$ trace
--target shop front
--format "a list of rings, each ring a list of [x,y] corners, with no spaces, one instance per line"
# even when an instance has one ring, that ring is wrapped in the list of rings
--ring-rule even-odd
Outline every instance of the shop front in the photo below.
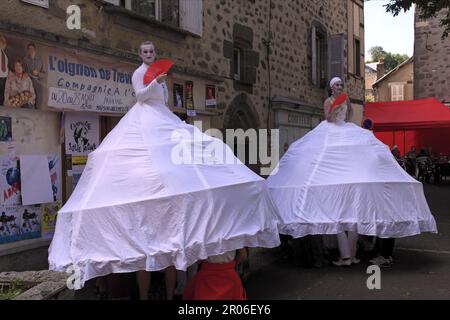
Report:
[[[274,128],[279,129],[279,146],[280,158],[285,153],[291,144],[306,134],[319,124],[323,117],[323,112],[321,107],[314,106],[303,102],[281,97],[275,97],[272,101],[272,107],[274,111],[274,120],[275,118]]]

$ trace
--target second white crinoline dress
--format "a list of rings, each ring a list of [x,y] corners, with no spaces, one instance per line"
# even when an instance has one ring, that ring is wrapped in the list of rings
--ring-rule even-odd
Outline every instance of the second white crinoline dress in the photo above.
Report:
[[[303,137],[292,144],[281,160],[275,173],[268,178],[268,185],[281,216],[280,233],[290,235],[295,238],[317,234],[337,234],[343,231],[355,231],[359,234],[377,236],[384,238],[395,238],[415,235],[424,232],[437,232],[435,220],[430,211],[424,195],[422,184],[411,177],[400,167],[387,146],[377,139],[371,131],[359,127],[352,123],[345,122],[346,106],[342,106],[335,123],[324,121]]]

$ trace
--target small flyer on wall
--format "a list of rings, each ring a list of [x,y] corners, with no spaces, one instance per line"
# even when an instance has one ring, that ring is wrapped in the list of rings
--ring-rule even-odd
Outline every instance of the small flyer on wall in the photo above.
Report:
[[[42,237],[45,239],[52,239],[55,231],[56,222],[57,218],[58,211],[59,211],[61,207],[61,203],[57,202],[53,203],[45,204],[42,205]]]
[[[216,100],[216,90],[215,86],[211,85],[207,85],[206,88],[206,95],[205,104],[206,108],[215,108],[217,103]]]
[[[23,240],[41,237],[41,205],[32,205],[30,206],[19,206],[20,225],[21,233],[20,239]]]
[[[66,154],[81,155],[87,155],[98,147],[100,138],[99,117],[96,115],[71,112],[66,114],[64,122],[65,128],[65,138]]]
[[[12,140],[12,127],[11,118],[9,117],[0,117],[0,142],[11,142]]]
[[[186,107],[187,115],[192,117],[195,116],[196,116],[195,106],[194,105],[193,82],[191,81],[186,81],[185,84],[185,95]]]
[[[55,154],[48,156],[48,161],[50,172],[51,186],[52,184],[53,199],[55,202],[58,201],[62,201],[62,182],[61,177],[62,173],[61,166],[61,160],[59,155]]]
[[[0,212],[1,210],[0,219],[0,244],[12,242],[20,240],[20,218],[19,213],[18,206],[0,206]]]
[[[88,159],[88,156],[72,156],[72,171],[71,169],[72,175],[72,186],[74,191],[76,189],[75,188],[78,183],[79,179],[80,179],[83,172]]]

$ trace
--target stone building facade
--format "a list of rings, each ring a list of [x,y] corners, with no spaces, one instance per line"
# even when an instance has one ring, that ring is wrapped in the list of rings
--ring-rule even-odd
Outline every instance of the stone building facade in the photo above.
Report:
[[[414,100],[414,82],[413,84],[414,76],[414,58],[411,57],[400,64],[395,68],[377,80],[373,85],[373,89],[376,102],[391,101]]]
[[[437,17],[431,19],[423,20],[418,17],[418,12],[415,16],[414,72],[414,93],[415,99],[434,97],[446,104],[450,106],[450,36],[443,39],[441,38],[444,28],[439,25],[441,20],[445,17],[445,13],[441,12]]]
[[[190,122],[201,120],[203,130],[211,128],[280,129],[279,153],[283,154],[285,147],[311,130],[323,119],[322,105],[327,96],[327,83],[332,76],[342,77],[356,112],[353,121],[359,125],[362,119],[364,98],[364,22],[363,0],[308,0],[286,1],[258,0],[49,0],[47,6],[37,6],[21,0],[5,0],[0,2],[0,35],[22,37],[47,46],[59,46],[76,54],[85,52],[98,58],[113,59],[137,66],[139,62],[137,54],[140,43],[149,39],[155,44],[159,58],[171,58],[175,63],[168,81],[170,94],[175,84],[185,86],[186,82],[193,83],[193,97],[196,115],[186,117],[186,110],[175,109],[173,95],[169,94],[169,106]],[[39,131],[39,141],[45,141],[47,135],[52,135],[48,146],[44,144],[42,148],[59,149],[59,116],[57,112],[33,110],[9,110],[0,106],[0,116],[16,116],[21,119],[30,119],[41,124],[46,121],[50,124]],[[70,29],[66,26],[69,15],[66,10],[70,5],[77,5],[81,14],[80,29]],[[100,113],[102,138],[114,127],[120,117]],[[216,102],[212,108],[206,106],[206,91],[209,86],[215,88]],[[49,242],[30,240],[24,248],[36,250]],[[64,187],[64,200],[70,195],[71,189],[66,180]],[[23,250],[10,246],[2,252],[10,254]],[[0,154],[8,151],[0,145]],[[11,258],[6,264],[11,266]]]

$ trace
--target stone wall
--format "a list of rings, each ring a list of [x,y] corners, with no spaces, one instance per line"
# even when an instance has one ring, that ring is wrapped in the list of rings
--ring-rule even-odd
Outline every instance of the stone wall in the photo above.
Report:
[[[419,19],[416,12],[415,22],[414,69],[414,91],[415,99],[434,97],[445,103],[450,104],[450,36],[442,40],[441,38],[444,28],[439,25],[439,21],[446,15],[442,12],[438,17],[424,21]]]
[[[225,110],[238,94],[243,91],[236,87],[230,73],[231,60],[224,55],[224,42],[233,42],[233,31],[237,24],[251,29],[253,34],[252,48],[259,56],[256,74],[256,81],[249,95],[257,111],[258,122],[262,127],[266,127],[269,98],[269,64],[271,73],[271,94],[303,101],[309,104],[321,106],[326,96],[326,90],[312,85],[311,79],[311,26],[314,21],[322,25],[328,35],[347,33],[347,3],[341,0],[317,1],[272,1],[272,9],[269,11],[270,0],[228,0],[204,1],[203,24],[203,34],[201,38],[181,33],[143,21],[139,21],[130,16],[100,7],[101,1],[71,0],[60,0],[50,1],[50,8],[46,9],[13,0],[8,0],[0,2],[0,30],[19,25],[24,32],[44,36],[52,41],[80,47],[85,47],[133,59],[137,62],[136,53],[140,42],[149,39],[155,43],[159,55],[173,59],[179,67],[221,79],[218,88],[218,111],[214,124],[223,125]],[[82,30],[67,30],[66,25],[66,16],[65,9],[72,4],[80,5],[82,12]],[[352,99],[362,102],[364,98],[364,80],[347,74],[346,83]],[[266,42],[269,38],[269,20],[273,37],[269,62]]]
[[[341,0],[313,1],[309,0],[276,1],[264,0],[203,0],[203,35],[200,37],[134,16],[125,10],[107,5],[99,0],[49,0],[50,7],[46,9],[17,0],[1,0],[0,5],[0,34],[12,34],[76,50],[87,51],[98,55],[112,56],[138,64],[137,50],[140,43],[146,40],[154,41],[159,56],[174,60],[177,68],[175,78],[185,80],[195,78],[199,86],[212,83],[217,86],[217,110],[201,117],[209,119],[207,127],[223,128],[230,124],[238,126],[232,116],[238,112],[248,111],[249,124],[256,128],[275,127],[274,115],[269,110],[270,101],[274,96],[283,97],[283,101],[301,102],[299,108],[314,108],[320,113],[327,94],[326,89],[313,85],[311,78],[311,30],[313,23],[322,26],[326,36],[342,34],[346,40],[348,29],[348,2]],[[0,258],[0,270],[46,268],[47,247]],[[249,68],[249,81],[254,84],[241,83],[233,78],[232,71],[233,46],[236,42],[244,47]],[[362,104],[364,100],[364,78],[351,75],[345,71],[346,88],[355,104],[359,122],[362,116]],[[66,26],[66,8],[74,3],[80,6],[82,15],[81,30],[69,30]],[[344,68],[346,71],[348,56],[348,46],[344,46]],[[317,117],[311,122],[317,125]],[[310,114],[315,114],[309,110],[305,111]]]

